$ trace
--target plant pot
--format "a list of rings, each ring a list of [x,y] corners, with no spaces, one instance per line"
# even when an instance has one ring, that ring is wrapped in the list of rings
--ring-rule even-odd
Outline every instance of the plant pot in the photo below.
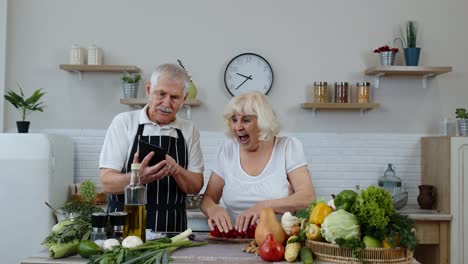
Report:
[[[123,97],[126,98],[137,98],[138,89],[139,83],[123,83]]]
[[[17,125],[18,133],[28,133],[30,124],[30,121],[17,121],[16,123]]]
[[[468,136],[468,119],[459,119],[457,120],[458,130],[458,135],[461,136]]]
[[[404,52],[405,60],[407,66],[417,66],[419,62],[419,60],[420,52],[421,48],[404,48]]]
[[[390,66],[394,65],[395,59],[395,57],[396,53],[392,51],[385,51],[379,53],[380,65],[383,66]]]

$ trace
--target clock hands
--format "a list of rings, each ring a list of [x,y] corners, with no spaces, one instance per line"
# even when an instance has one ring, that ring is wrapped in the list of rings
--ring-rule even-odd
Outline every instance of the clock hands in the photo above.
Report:
[[[236,73],[236,74],[248,79],[252,80],[251,76],[253,75],[248,76],[238,73]]]
[[[248,79],[252,80],[252,75],[248,76],[245,76],[246,79],[234,89],[236,90],[241,86],[248,80],[250,80]]]

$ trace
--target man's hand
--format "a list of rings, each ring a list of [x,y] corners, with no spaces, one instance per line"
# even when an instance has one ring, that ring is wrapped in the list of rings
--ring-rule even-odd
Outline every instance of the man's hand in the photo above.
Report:
[[[166,154],[166,168],[168,172],[168,175],[175,176],[173,175],[177,175],[181,172],[179,171],[183,168],[175,161],[175,159],[170,156],[171,155]]]
[[[145,184],[150,183],[156,180],[162,179],[164,177],[168,175],[168,172],[166,164],[166,160],[164,160],[153,166],[148,166],[149,163],[152,157],[153,157],[155,153],[154,152],[150,152],[143,160],[141,163],[139,172],[140,174],[140,182],[141,184]],[[135,153],[133,162],[138,164],[139,160],[139,154]]]

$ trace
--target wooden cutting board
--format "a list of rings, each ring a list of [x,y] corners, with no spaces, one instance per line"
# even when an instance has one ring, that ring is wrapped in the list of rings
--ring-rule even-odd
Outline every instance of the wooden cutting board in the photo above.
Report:
[[[255,239],[253,238],[233,238],[219,237],[215,237],[210,234],[208,234],[207,239],[211,241],[217,241],[225,243],[248,243]]]

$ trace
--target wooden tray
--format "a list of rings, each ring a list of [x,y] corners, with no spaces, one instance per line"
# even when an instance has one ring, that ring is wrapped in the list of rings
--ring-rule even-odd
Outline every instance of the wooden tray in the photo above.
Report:
[[[208,234],[207,239],[212,241],[216,241],[230,243],[248,243],[255,239],[253,238],[233,238],[219,237],[215,237],[210,234]]]

